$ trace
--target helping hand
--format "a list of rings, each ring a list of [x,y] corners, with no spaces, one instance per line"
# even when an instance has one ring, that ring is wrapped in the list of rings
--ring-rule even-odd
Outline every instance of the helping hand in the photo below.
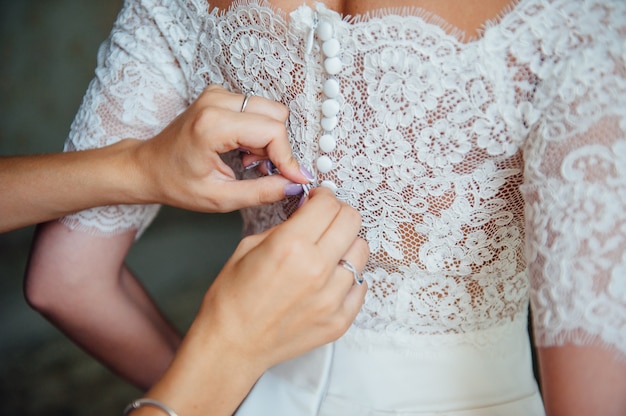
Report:
[[[218,328],[231,354],[238,354],[242,360],[259,365],[262,371],[274,364],[301,354],[313,348],[337,339],[348,329],[362,305],[368,284],[356,285],[353,274],[338,264],[341,259],[349,260],[358,270],[362,270],[370,252],[366,242],[356,236],[362,223],[358,212],[335,198],[331,191],[320,188],[313,191],[309,200],[286,222],[261,234],[245,238],[225,266],[208,291],[199,314],[198,323],[205,319],[211,321],[210,328]]]
[[[301,184],[311,182],[292,155],[286,129],[288,110],[284,105],[262,97],[252,96],[248,101],[245,112],[241,112],[244,96],[227,91],[217,86],[210,86],[180,115],[160,133],[152,139],[141,143],[137,152],[138,165],[148,179],[145,184],[152,201],[203,212],[225,212],[277,201],[285,197],[287,187],[295,183]],[[246,180],[237,180],[232,169],[221,160],[220,154],[243,147],[250,153],[244,156],[244,164],[261,159],[270,159],[280,172],[279,175]]]

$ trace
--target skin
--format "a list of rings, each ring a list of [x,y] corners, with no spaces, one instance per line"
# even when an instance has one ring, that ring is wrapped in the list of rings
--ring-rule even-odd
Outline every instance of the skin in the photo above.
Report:
[[[75,152],[28,156],[0,157],[0,190],[12,198],[0,198],[0,233],[31,224],[46,221],[90,207],[126,203],[160,203],[201,212],[224,212],[280,200],[285,197],[285,187],[291,183],[308,183],[307,179],[292,156],[285,128],[287,109],[280,104],[260,97],[252,97],[245,113],[238,112],[244,96],[211,85],[190,107],[152,140],[144,141],[128,139],[104,148]],[[232,170],[221,161],[219,154],[242,147],[251,152],[244,157],[244,164],[260,159],[271,159],[282,174],[245,181],[237,181]]]
[[[540,366],[542,391],[548,416],[597,414],[608,415],[626,415],[626,404],[623,399],[626,395],[626,365],[617,352],[601,347],[580,347],[567,344],[557,347],[544,347],[537,349]],[[516,3],[506,0],[498,0],[453,2],[459,7],[449,7],[453,3],[434,0],[366,0],[325,1],[329,7],[342,13],[354,15],[388,7],[415,6],[432,13],[450,24],[451,28],[458,29],[466,34],[466,39],[471,39],[479,34],[487,21],[497,18],[506,8]],[[275,0],[270,3],[288,13],[301,5],[302,1]],[[136,411],[137,415],[162,414],[158,410],[144,408]],[[223,9],[229,7],[231,1],[212,1],[210,5]],[[185,401],[167,402],[167,396],[158,396],[175,408],[174,404],[185,406]],[[126,277],[128,272],[117,270],[121,266],[117,265],[112,271]],[[202,406],[192,397],[186,397],[190,402]],[[185,368],[185,363],[171,367],[180,369]],[[149,394],[163,395],[163,391],[158,390]],[[241,384],[248,385],[249,381],[244,380]],[[312,5],[314,1],[305,1]],[[170,196],[175,201],[177,196]],[[181,414],[185,407],[180,407]],[[194,365],[188,365],[188,370]],[[166,358],[163,362],[169,362]]]
[[[548,416],[599,415],[621,416],[626,415],[626,362],[619,352],[596,346],[581,347],[569,344],[563,346],[539,348],[537,353],[540,365],[542,393]],[[510,7],[514,6],[516,2],[509,0],[477,0],[459,1],[423,0],[330,0],[322,2],[330,8],[346,15],[359,15],[385,8],[404,7],[416,7],[443,19],[449,26],[444,30],[460,31],[465,34],[464,40],[469,41],[479,36],[486,22],[496,19]],[[277,8],[289,13],[301,5],[302,1],[284,0],[274,0],[269,2]],[[226,10],[232,2],[227,0],[215,0],[210,5]],[[306,0],[306,4],[313,5],[318,1]]]
[[[360,271],[364,266],[369,252],[365,240],[355,239],[360,225],[360,217],[357,212],[336,200],[330,191],[322,188],[314,191],[310,200],[303,205],[290,220],[264,233],[244,239],[206,294],[199,313],[185,338],[175,359],[163,377],[145,396],[167,404],[181,415],[231,415],[256,381],[266,369],[279,362],[300,355],[313,347],[333,341],[346,331],[362,305],[367,287],[354,285],[352,273],[336,265],[341,258],[349,259]],[[158,409],[143,407],[132,412],[134,416],[160,414]],[[274,293],[259,297],[259,293]]]
[[[284,105],[259,97],[251,97],[244,113],[240,112],[243,96],[212,86],[156,136],[145,142],[131,140],[132,149],[128,150],[129,163],[123,163],[122,180],[138,191],[137,202],[157,201],[184,208],[213,212],[227,211],[279,200],[285,197],[285,187],[293,182],[306,183],[307,179],[292,156],[285,125],[288,113]],[[98,237],[78,231],[72,231],[56,220],[40,225],[37,229],[26,274],[25,292],[28,303],[78,344],[116,373],[142,389],[147,389],[159,379],[171,361],[181,341],[181,335],[163,315],[135,275],[123,262],[135,236],[134,230],[108,237]],[[271,159],[282,174],[252,180],[238,181],[231,169],[218,157],[221,153],[243,147],[251,153],[243,157],[244,166],[260,159]],[[63,208],[71,212],[78,203],[93,204],[94,194],[103,189],[91,188],[92,182],[106,181],[106,176],[87,177],[84,194],[70,187],[64,189],[80,201],[63,202]],[[40,213],[22,215],[19,205],[3,208],[30,221]],[[95,154],[87,162],[99,163]]]
[[[151,395],[172,404],[188,415],[205,414],[208,407],[217,414],[231,414],[260,375],[271,366],[338,338],[347,330],[363,303],[368,284],[355,285],[352,273],[337,265],[340,258],[348,259],[361,271],[370,253],[366,241],[356,237],[362,223],[358,212],[344,203],[339,202],[328,189],[312,191],[310,198],[290,220],[261,234],[244,238],[207,292],[200,309],[172,363],[151,390]],[[169,202],[205,210],[218,210],[283,198],[286,179],[280,175],[249,181],[236,181],[216,155],[244,145],[251,153],[244,157],[244,164],[267,157],[296,181],[307,181],[290,154],[284,130],[285,109],[281,105],[255,97],[259,112],[250,114],[233,113],[242,97],[211,86],[192,107],[152,141],[126,140],[106,148],[75,153],[3,158],[0,164],[0,185],[35,208],[28,209],[17,203],[2,202],[3,230],[11,229],[102,203]],[[162,334],[170,347],[178,348],[180,337],[153,305],[141,286],[125,271],[118,276],[128,295],[142,300],[136,307],[149,313],[148,318],[169,329]],[[246,120],[268,128],[265,135],[243,128],[236,131],[224,130],[214,123],[215,117],[236,118],[245,125]],[[146,162],[157,160],[162,169],[170,161],[186,161],[178,172],[171,172],[181,163],[171,164],[170,174],[159,182],[149,167],[156,163],[139,164],[142,159]],[[123,257],[126,249],[106,239],[97,239],[96,246],[114,257]],[[76,324],[64,329],[85,334],[82,344],[89,345],[89,327]],[[247,192],[246,196],[222,201],[220,191],[232,195],[232,190]],[[86,234],[76,233],[76,251],[91,240]],[[132,330],[116,344],[112,341],[107,347],[117,348],[128,342]],[[55,221],[47,225],[67,234],[72,232]],[[73,281],[68,288],[82,295],[80,282]],[[100,298],[97,294],[81,301],[84,307]],[[122,303],[107,305],[111,310],[128,307]],[[170,186],[180,187],[176,194],[167,193]],[[97,290],[108,290],[109,282],[101,286],[96,283]],[[132,232],[122,238],[131,244]],[[31,267],[37,267],[37,256],[31,260]],[[155,351],[145,350],[141,354],[153,355]],[[109,325],[120,326],[114,318]],[[79,275],[90,271],[79,268]],[[85,176],[78,181],[73,175]],[[132,320],[132,312],[124,318]]]
[[[552,416],[596,415],[611,416],[623,416],[626,412],[626,364],[616,351],[611,351],[603,347],[591,345],[587,346],[565,345],[557,347],[544,347],[538,348],[538,352],[542,389],[547,415]]]
[[[433,15],[443,18],[455,31],[459,30],[466,34],[465,38],[470,39],[479,35],[485,23],[498,17],[509,6],[514,3],[510,0],[467,0],[463,1],[419,0],[328,0],[324,1],[310,0],[272,0],[268,2],[275,7],[289,13],[305,3],[313,7],[315,3],[323,3],[332,9],[346,15],[361,15],[381,9],[411,7],[420,8]],[[211,7],[222,9],[227,9],[233,1],[225,0],[210,1]],[[459,5],[459,7],[451,7],[451,5]]]

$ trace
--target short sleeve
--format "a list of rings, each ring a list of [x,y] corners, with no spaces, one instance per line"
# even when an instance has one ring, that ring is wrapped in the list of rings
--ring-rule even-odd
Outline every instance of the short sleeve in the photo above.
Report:
[[[130,0],[125,2],[109,37],[99,49],[95,76],[88,88],[72,125],[65,146],[65,151],[77,151],[109,145],[126,138],[149,139],[159,132],[188,105],[180,62],[171,46],[171,32],[179,33],[167,25],[167,9],[154,5]],[[139,235],[147,227],[158,212],[159,205],[119,205],[93,208],[67,216],[60,221],[73,229],[79,229],[100,235],[111,235],[133,229],[137,230]]]
[[[525,150],[525,182],[522,188],[526,205],[528,271],[531,282],[531,305],[536,342],[540,346],[555,346],[571,343],[579,345],[599,345],[615,351],[618,356],[626,357],[626,85],[624,25],[624,15],[615,18],[622,27],[604,35],[604,39],[586,45],[567,59],[556,63],[551,77],[545,81],[536,94],[544,97],[543,116],[534,130]]]

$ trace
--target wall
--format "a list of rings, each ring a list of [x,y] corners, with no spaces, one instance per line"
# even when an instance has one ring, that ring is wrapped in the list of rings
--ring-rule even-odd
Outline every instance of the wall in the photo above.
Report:
[[[24,154],[57,151],[61,149],[70,124],[93,73],[98,45],[106,38],[122,0],[0,0],[0,155]],[[0,415],[120,415],[124,405],[140,393],[114,376],[75,346],[45,320],[27,306],[22,295],[22,277],[34,228],[28,228],[0,235]],[[205,215],[164,208],[152,226],[130,252],[129,263],[182,332],[188,326],[207,287],[238,241],[240,226],[238,215]],[[0,198],[11,198],[0,189]]]

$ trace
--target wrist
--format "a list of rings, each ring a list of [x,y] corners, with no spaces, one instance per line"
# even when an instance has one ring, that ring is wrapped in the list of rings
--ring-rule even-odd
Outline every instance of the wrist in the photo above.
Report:
[[[178,414],[170,408],[164,404],[160,402],[153,399],[147,398],[143,398],[135,400],[131,403],[124,409],[123,416],[128,416],[134,411],[143,407],[151,407],[168,416],[178,416]]]
[[[124,175],[122,182],[127,186],[121,191],[125,192],[124,198],[133,200],[133,203],[147,204],[154,203],[161,203],[163,198],[156,192],[157,186],[155,185],[157,178],[152,168],[159,163],[155,161],[155,156],[152,151],[152,147],[148,142],[151,140],[125,139],[116,144],[124,151],[121,154],[121,167],[118,171]]]
[[[200,322],[196,320],[190,329],[167,372],[145,396],[165,404],[181,415],[192,416],[204,416],[208,412],[214,415],[232,415],[265,369],[250,356],[244,357],[228,344],[220,330],[208,322]],[[153,414],[150,409],[143,409],[142,412],[137,411],[137,416]]]

